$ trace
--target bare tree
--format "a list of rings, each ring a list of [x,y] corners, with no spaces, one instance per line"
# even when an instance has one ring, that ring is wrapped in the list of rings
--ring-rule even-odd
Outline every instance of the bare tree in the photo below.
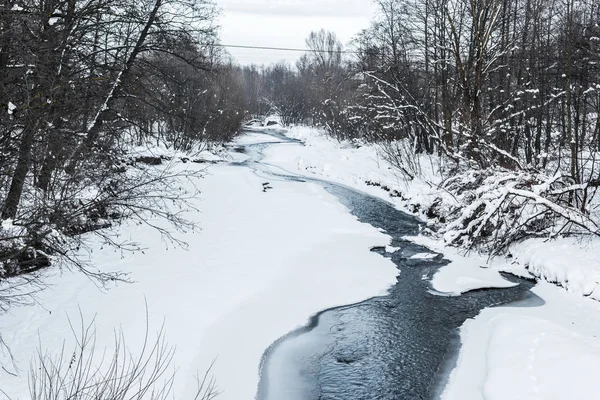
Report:
[[[0,5],[0,154],[0,202],[2,226],[0,230],[0,279],[48,265],[51,255],[70,261],[80,234],[111,226],[126,216],[141,217],[148,212],[164,217],[178,226],[186,225],[177,215],[168,211],[157,199],[173,199],[173,194],[165,190],[174,175],[142,168],[126,155],[126,148],[142,138],[187,150],[203,147],[229,139],[238,132],[244,113],[240,78],[215,48],[215,6],[211,1],[159,0],[137,2],[105,0],[31,0],[15,2],[8,0]]]
[[[297,65],[298,83],[309,90],[314,123],[326,127],[331,135],[341,139],[358,137],[381,144],[386,157],[406,180],[419,176],[419,157],[423,153],[438,157],[440,164],[446,165],[443,187],[459,199],[475,175],[478,186],[506,176],[508,198],[482,200],[481,209],[461,208],[444,216],[459,222],[454,226],[458,245],[475,232],[479,235],[478,244],[486,243],[494,229],[504,232],[495,239],[502,249],[511,241],[530,235],[563,234],[588,232],[596,235],[598,222],[597,193],[600,186],[600,130],[599,125],[600,61],[600,8],[594,1],[550,0],[420,0],[414,1],[378,0],[379,12],[369,28],[359,33],[353,43],[356,59],[347,64],[336,57],[340,49],[326,32],[313,33],[307,42],[310,50]],[[317,74],[338,64],[341,79],[329,86],[335,79],[335,73]],[[473,187],[468,202],[485,194]],[[539,190],[545,182],[550,182],[551,190]]]

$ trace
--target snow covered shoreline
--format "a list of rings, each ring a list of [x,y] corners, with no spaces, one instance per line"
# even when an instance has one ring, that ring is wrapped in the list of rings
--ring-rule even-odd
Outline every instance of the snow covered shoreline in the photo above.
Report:
[[[375,146],[362,144],[358,147],[349,142],[340,143],[315,128],[299,126],[290,128],[286,134],[293,138],[301,140],[304,144],[303,149],[273,149],[266,151],[271,157],[268,161],[274,164],[281,165],[292,172],[311,175],[347,185],[381,198],[393,203],[397,208],[428,221],[423,211],[428,209],[437,198],[443,198],[445,202],[451,203],[456,200],[443,190],[436,187],[436,167],[423,160],[421,168],[426,180],[418,178],[409,182],[398,178],[390,164],[381,157]],[[521,274],[529,274],[533,277],[556,284],[571,292],[600,300],[600,238],[594,237],[585,238],[559,238],[550,240],[536,239],[528,239],[521,243],[513,245],[509,250],[512,258],[491,260],[488,266],[499,271],[509,271]],[[467,275],[478,274],[477,269],[473,268],[462,272]],[[483,255],[477,265],[488,264],[487,256]],[[436,288],[443,292],[448,282],[439,281],[441,286]],[[436,246],[435,241],[428,241],[428,246]],[[440,240],[439,250],[446,248]]]
[[[147,245],[143,253],[121,254],[92,242],[92,260],[104,269],[128,272],[135,283],[117,285],[104,293],[85,277],[50,269],[44,280],[51,286],[40,294],[39,305],[17,308],[0,317],[4,339],[14,352],[19,369],[0,370],[0,388],[14,399],[28,398],[26,373],[30,360],[40,343],[45,351],[55,353],[73,344],[67,317],[76,320],[80,310],[86,323],[95,318],[98,332],[98,348],[111,347],[114,328],[121,327],[134,353],[145,328],[144,302],[149,303],[151,334],[159,330],[163,319],[167,340],[177,347],[174,363],[179,369],[175,386],[175,398],[187,398],[196,388],[195,376],[204,372],[215,361],[212,372],[222,393],[217,399],[245,399],[254,397],[262,353],[276,340],[305,323],[309,317],[326,308],[354,303],[386,292],[399,273],[391,261],[369,250],[372,246],[389,246],[389,235],[356,220],[340,202],[318,185],[269,179],[270,190],[264,191],[265,180],[241,165],[213,164],[205,177],[195,182],[203,194],[193,203],[202,213],[189,215],[200,223],[201,231],[181,234],[180,238],[190,244],[189,249],[171,248],[149,227],[124,225],[120,232]],[[489,308],[461,328],[462,348],[442,400],[466,400],[519,398],[536,399],[593,398],[596,394],[593,366],[600,365],[600,303],[542,281],[532,292],[541,299],[538,303]],[[265,151],[265,163],[280,169],[339,182],[403,206],[384,190],[365,181],[377,182],[416,196],[432,196],[427,183],[418,183],[413,190],[397,180],[372,148],[342,145],[306,128],[293,128],[288,134],[303,139],[307,145],[277,143],[275,138],[256,132],[240,138],[238,144],[273,142]],[[522,275],[530,273],[510,260],[498,260],[488,266],[486,256],[466,256],[425,235],[409,239],[442,253],[452,262],[432,277],[434,289],[454,296],[477,288],[509,286],[498,271],[511,270]],[[541,266],[531,267],[535,252],[553,258],[542,247],[515,249],[514,259],[530,263],[529,272],[549,275]],[[248,156],[231,152],[233,161],[243,161]],[[433,255],[422,253],[414,256],[425,260]],[[189,162],[185,168],[205,168]],[[589,294],[590,287],[581,287],[581,294]],[[568,275],[565,279],[575,285],[576,280]],[[4,365],[9,365],[6,354],[2,354]]]

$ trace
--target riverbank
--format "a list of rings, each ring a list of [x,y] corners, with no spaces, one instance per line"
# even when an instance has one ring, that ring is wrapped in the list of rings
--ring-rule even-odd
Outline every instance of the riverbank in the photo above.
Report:
[[[422,175],[411,181],[400,178],[392,166],[381,155],[376,146],[358,142],[339,142],[330,138],[318,129],[298,126],[289,129],[286,135],[302,141],[305,145],[300,149],[290,150],[288,155],[279,150],[269,150],[274,152],[271,162],[283,165],[291,171],[344,184],[391,202],[399,209],[412,214],[422,219],[424,223],[432,225],[437,222],[427,218],[427,212],[438,199],[449,205],[457,204],[455,199],[447,192],[440,188],[441,178],[436,160],[425,155],[420,158],[419,167]],[[600,237],[583,237],[567,238],[559,237],[551,240],[537,239],[529,239],[511,246],[509,250],[509,258],[488,259],[487,255],[483,254],[480,260],[464,270],[465,278],[479,274],[478,267],[482,263],[489,268],[523,274],[558,285],[572,293],[600,301]],[[433,283],[442,291],[447,291],[448,281],[440,279]],[[439,246],[443,244],[443,237],[438,237]],[[457,282],[460,287],[465,285]],[[462,280],[457,275],[456,280]]]
[[[264,352],[281,338],[306,324],[312,316],[326,309],[353,304],[375,296],[385,296],[402,275],[391,260],[369,250],[374,248],[405,260],[407,272],[414,262],[440,261],[437,251],[451,262],[437,274],[409,272],[414,279],[404,281],[426,286],[432,281],[432,291],[424,295],[444,303],[445,295],[457,300],[450,304],[460,304],[459,293],[467,293],[464,298],[485,294],[475,288],[514,286],[498,275],[500,270],[515,267],[506,263],[490,267],[483,256],[465,256],[411,229],[410,240],[427,247],[405,253],[411,245],[390,242],[389,234],[356,218],[335,196],[316,183],[286,180],[252,167],[254,153],[243,150],[256,143],[265,155],[260,164],[272,172],[315,175],[298,169],[300,156],[307,164],[314,150],[330,161],[322,169],[334,179],[360,182],[362,176],[342,174],[334,167],[338,161],[350,168],[374,162],[365,147],[351,148],[366,154],[360,157],[338,145],[341,150],[283,142],[279,137],[256,131],[240,138],[225,156],[230,162],[211,165],[204,178],[185,183],[199,187],[203,195],[192,202],[201,212],[185,211],[187,216],[199,222],[200,231],[181,233],[177,237],[189,243],[189,249],[173,247],[147,226],[119,226],[122,237],[140,240],[147,248],[135,254],[115,252],[98,242],[91,242],[89,258],[98,269],[127,272],[135,283],[111,285],[103,292],[84,276],[51,269],[40,278],[50,287],[38,295],[38,304],[16,308],[0,317],[4,339],[14,352],[17,368],[13,367],[7,354],[2,354],[1,389],[13,398],[28,398],[27,369],[38,346],[53,355],[74,345],[68,317],[77,325],[79,312],[87,323],[96,318],[97,348],[111,352],[113,329],[121,327],[133,353],[137,351],[146,326],[144,307],[148,303],[151,336],[164,323],[167,340],[178,348],[173,363],[179,367],[174,396],[183,400],[195,391],[197,374],[202,374],[215,361],[212,373],[222,393],[217,399],[253,399],[257,389],[260,363]],[[464,400],[523,398],[593,398],[597,392],[591,374],[600,361],[598,334],[600,330],[600,304],[548,283],[541,282],[532,290],[543,302],[487,308],[460,327],[461,350],[442,399]],[[392,323],[402,332],[418,337],[420,326],[428,326],[433,334],[440,335],[434,316],[421,312],[418,319],[403,318],[411,329]],[[389,191],[365,183],[364,191],[390,201]],[[353,354],[339,358],[340,363],[355,368],[359,377],[364,375]],[[403,308],[390,302],[385,308],[395,316]],[[416,352],[425,351],[416,340],[407,340]],[[410,370],[419,366],[407,359],[401,367]],[[369,173],[387,176],[391,184],[392,176],[375,169]],[[393,347],[398,343],[390,336],[384,344]],[[197,163],[180,164],[186,168],[201,168]],[[444,314],[451,317],[458,307],[450,307]],[[378,316],[370,311],[363,314],[367,320]],[[442,331],[443,340],[453,333]]]

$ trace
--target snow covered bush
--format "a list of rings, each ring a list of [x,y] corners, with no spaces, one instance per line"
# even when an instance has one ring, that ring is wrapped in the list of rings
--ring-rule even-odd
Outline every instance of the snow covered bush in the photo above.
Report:
[[[600,227],[597,216],[590,213],[593,188],[583,184],[575,184],[571,178],[558,174],[553,177],[534,172],[516,172],[493,168],[485,170],[471,170],[447,179],[444,183],[444,188],[455,195],[459,205],[450,210],[448,223],[442,231],[446,243],[471,249],[476,248],[488,251],[493,255],[505,251],[510,244],[527,237],[551,237],[576,233],[582,233],[600,236]]]

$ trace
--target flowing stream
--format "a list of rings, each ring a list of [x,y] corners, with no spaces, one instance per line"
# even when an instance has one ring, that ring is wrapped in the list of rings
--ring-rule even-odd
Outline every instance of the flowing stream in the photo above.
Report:
[[[458,329],[469,318],[473,318],[484,308],[519,302],[523,306],[539,304],[543,301],[530,292],[533,282],[507,275],[504,278],[520,284],[509,289],[479,289],[457,296],[443,296],[432,290],[430,280],[437,270],[449,262],[440,254],[430,259],[410,259],[416,253],[433,253],[428,249],[402,238],[418,234],[419,221],[414,217],[395,209],[390,203],[344,186],[317,179],[298,176],[262,162],[262,151],[272,143],[260,143],[236,147],[237,151],[245,154],[250,158],[238,165],[251,168],[265,178],[295,181],[301,184],[308,181],[320,184],[330,193],[334,195],[360,220],[382,230],[392,237],[391,246],[401,249],[390,254],[383,249],[372,249],[385,257],[389,257],[400,271],[397,281],[386,296],[375,297],[356,304],[324,310],[312,317],[308,325],[289,333],[270,346],[264,353],[260,371],[261,375],[257,398],[261,400],[365,399],[433,399],[439,397],[455,364],[460,345]],[[269,135],[296,147],[302,143],[284,137],[283,132],[269,131]]]

